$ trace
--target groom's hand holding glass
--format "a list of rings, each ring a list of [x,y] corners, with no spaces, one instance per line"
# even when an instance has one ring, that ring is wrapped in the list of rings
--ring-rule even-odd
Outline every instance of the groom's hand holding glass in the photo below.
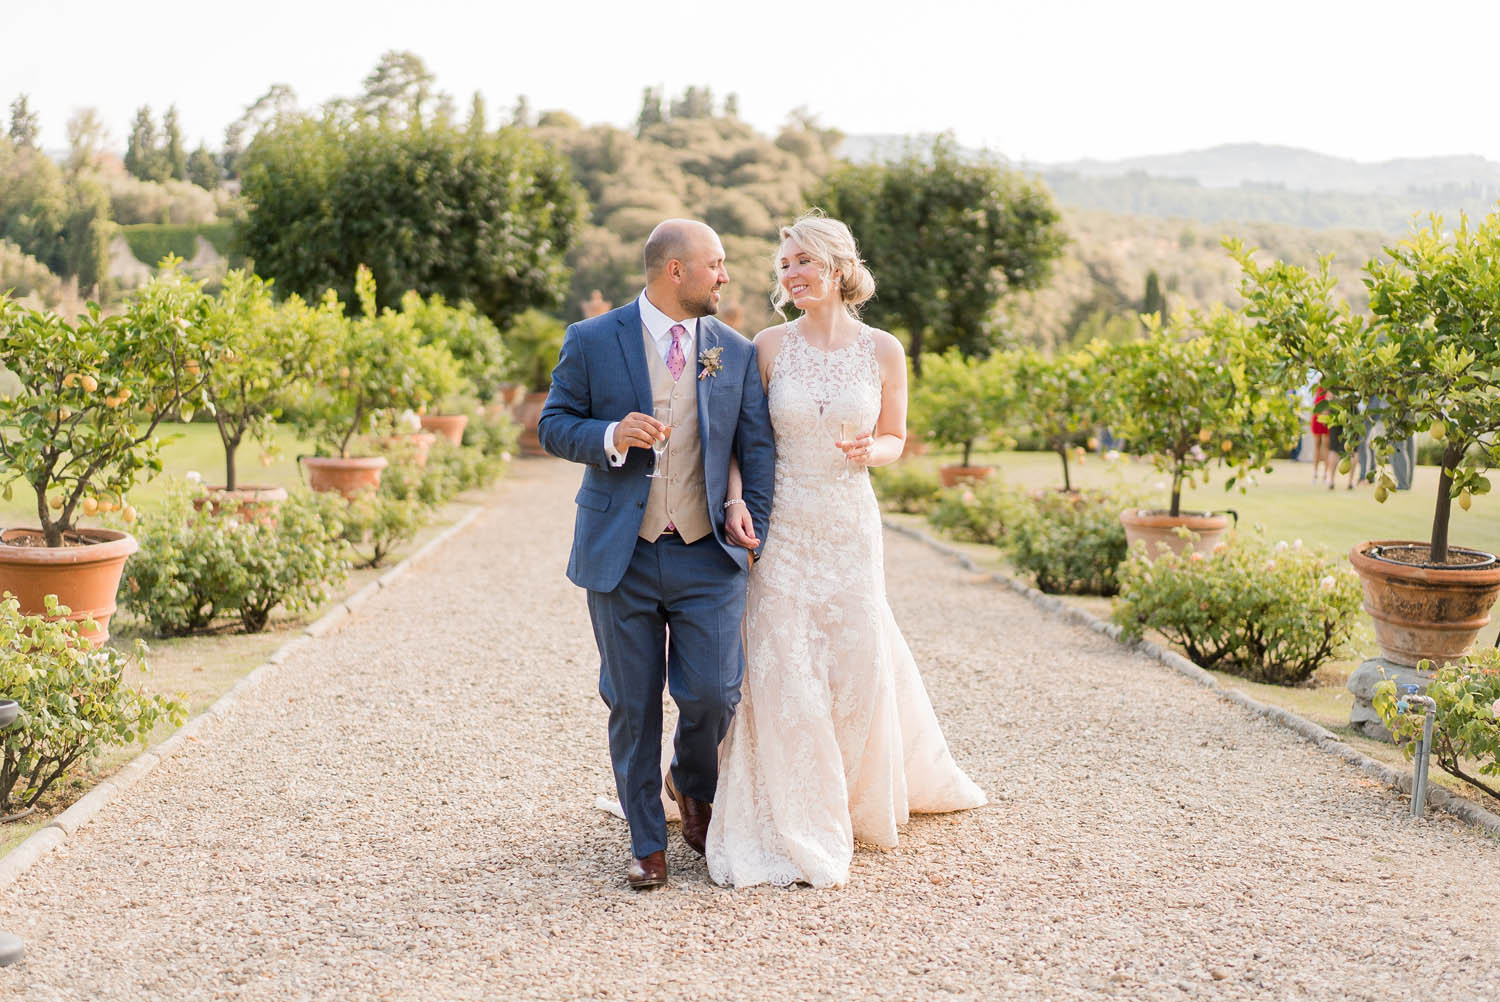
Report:
[[[648,414],[637,412],[630,412],[615,425],[613,440],[616,452],[623,454],[631,447],[650,449],[653,442],[665,438],[669,433],[667,424]]]

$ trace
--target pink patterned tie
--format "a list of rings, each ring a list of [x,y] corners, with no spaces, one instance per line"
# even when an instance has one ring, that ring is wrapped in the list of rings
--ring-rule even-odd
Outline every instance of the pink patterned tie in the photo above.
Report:
[[[685,368],[686,363],[682,345],[682,339],[686,334],[685,327],[679,323],[671,327],[669,332],[672,336],[672,343],[665,360],[668,369],[675,381],[679,380]]]

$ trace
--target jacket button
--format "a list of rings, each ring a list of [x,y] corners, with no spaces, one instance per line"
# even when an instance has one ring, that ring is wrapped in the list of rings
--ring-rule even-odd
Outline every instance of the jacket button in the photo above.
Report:
[[[644,506],[644,502],[642,501],[643,502],[638,502],[638,508],[643,508]]]

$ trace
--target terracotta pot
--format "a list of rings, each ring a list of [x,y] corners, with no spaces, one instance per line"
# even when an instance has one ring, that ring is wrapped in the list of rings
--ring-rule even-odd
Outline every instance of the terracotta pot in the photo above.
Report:
[[[430,414],[420,416],[421,427],[425,430],[446,437],[453,445],[461,445],[463,433],[469,419],[467,415],[436,415]]]
[[[923,455],[928,452],[929,445],[919,433],[908,431],[900,458],[904,459],[910,456]]]
[[[1395,540],[1378,540],[1359,543],[1350,551],[1350,560],[1363,583],[1364,609],[1373,617],[1377,642],[1387,660],[1410,667],[1427,658],[1440,665],[1469,653],[1480,630],[1490,621],[1490,613],[1500,593],[1500,562],[1491,554],[1454,547],[1449,550],[1490,558],[1484,563],[1435,567],[1409,564],[1376,556],[1372,551],[1379,547],[1416,546],[1426,549],[1426,543]]]
[[[995,467],[987,466],[946,465],[939,468],[939,478],[943,487],[953,487],[962,483],[977,483],[987,479],[992,473]]]
[[[0,532],[0,592],[10,591],[18,599],[21,613],[36,615],[45,613],[47,594],[56,595],[59,603],[70,608],[69,618],[78,622],[92,618],[98,627],[94,630],[83,629],[80,634],[97,648],[109,638],[108,623],[116,608],[116,597],[126,557],[138,550],[137,540],[126,532],[106,529],[78,529],[74,534],[82,544],[57,547],[7,544],[18,538],[40,537],[40,530],[20,528]]]
[[[437,436],[428,431],[421,431],[385,436],[374,440],[388,460],[421,468],[426,466],[431,448]]]
[[[1128,546],[1134,551],[1137,541],[1145,543],[1147,560],[1153,560],[1165,551],[1181,554],[1192,551],[1208,555],[1231,526],[1232,513],[1186,512],[1174,517],[1164,510],[1128,509],[1120,514],[1120,521],[1124,527]],[[1182,538],[1174,531],[1180,526],[1185,527],[1193,533],[1192,538]]]
[[[202,511],[207,506],[213,515],[218,515],[225,502],[233,501],[238,503],[237,513],[244,522],[252,522],[260,518],[273,518],[276,508],[289,497],[283,487],[267,485],[243,485],[232,491],[226,489],[221,485],[205,487],[206,493],[192,499],[195,509]]]
[[[522,428],[519,443],[522,454],[529,456],[543,456],[547,454],[540,444],[537,432],[538,423],[541,410],[547,398],[547,391],[527,392],[516,410],[516,419]]]
[[[340,457],[302,456],[301,460],[311,489],[322,492],[338,491],[347,498],[361,490],[378,488],[381,478],[381,472],[388,464],[388,460],[382,456],[344,458]]]

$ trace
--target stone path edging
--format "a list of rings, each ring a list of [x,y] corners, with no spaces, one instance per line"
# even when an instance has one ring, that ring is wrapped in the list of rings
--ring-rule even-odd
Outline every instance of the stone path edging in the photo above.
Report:
[[[411,564],[439,547],[474,521],[485,509],[475,505],[451,525],[375,579],[346,598],[283,644],[202,712],[157,745],[141,753],[0,859],[0,888],[7,885],[37,860],[61,845],[79,829],[90,822],[107,805],[188,743],[197,740],[231,709],[243,693],[262,683],[292,652],[333,630],[377,593],[405,574]]]
[[[1006,575],[981,568],[967,554],[921,530],[883,519],[886,528],[922,542],[936,551],[953,558],[968,571],[986,576],[1030,600],[1033,604],[1064,619],[1114,639],[1124,647],[1145,654],[1223,698],[1296,733],[1325,752],[1349,762],[1389,788],[1410,795],[1413,778],[1359,752],[1330,731],[1290,711],[1260,701],[1226,685],[1186,657],[1143,638],[1131,642],[1122,639],[1122,628]],[[1494,835],[1500,836],[1500,816],[1438,786],[1429,783],[1426,802]]]

